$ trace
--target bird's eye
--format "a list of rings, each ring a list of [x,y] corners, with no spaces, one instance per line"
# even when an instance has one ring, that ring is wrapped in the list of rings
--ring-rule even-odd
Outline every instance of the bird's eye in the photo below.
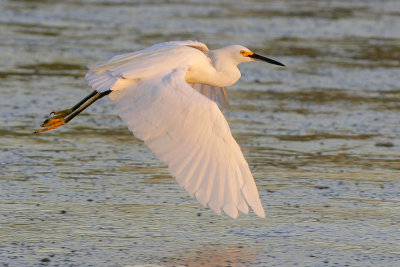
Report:
[[[244,52],[246,51],[242,50],[239,52],[243,55],[246,53]]]

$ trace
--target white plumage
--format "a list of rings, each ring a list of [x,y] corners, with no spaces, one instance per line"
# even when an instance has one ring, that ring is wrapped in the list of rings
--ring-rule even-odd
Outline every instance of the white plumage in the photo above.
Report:
[[[232,136],[228,123],[214,101],[218,101],[224,107],[228,106],[228,98],[225,87],[233,84],[241,77],[237,64],[259,59],[275,64],[279,63],[251,52],[245,47],[236,45],[217,50],[210,51],[204,43],[192,41],[161,43],[137,52],[116,56],[107,62],[89,67],[86,79],[91,87],[99,92],[112,91],[110,97],[117,107],[119,115],[136,137],[142,140],[156,154],[159,159],[167,164],[170,172],[181,186],[185,188],[190,195],[195,197],[201,204],[206,205],[219,214],[223,211],[235,219],[239,212],[248,213],[248,204],[260,218],[265,215],[253,177],[239,146]]]

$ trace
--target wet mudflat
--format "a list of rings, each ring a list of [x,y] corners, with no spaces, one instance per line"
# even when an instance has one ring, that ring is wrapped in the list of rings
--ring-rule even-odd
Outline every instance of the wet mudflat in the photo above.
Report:
[[[395,266],[400,264],[400,3],[396,1],[214,1],[165,1],[25,1],[0,1],[0,263],[4,266],[131,266],[149,264],[164,266]],[[65,127],[39,135],[32,134],[50,111],[69,107],[91,91],[83,79],[87,65],[107,59],[113,55],[140,49],[161,41],[195,39],[205,42],[212,48],[237,43],[285,63],[287,67],[281,68],[255,63],[241,66],[242,80],[229,89],[232,108],[224,112],[252,170],[267,214],[266,220],[253,215],[242,215],[236,220],[217,215],[190,198],[168,173],[167,169],[121,122],[109,100],[104,98]]]

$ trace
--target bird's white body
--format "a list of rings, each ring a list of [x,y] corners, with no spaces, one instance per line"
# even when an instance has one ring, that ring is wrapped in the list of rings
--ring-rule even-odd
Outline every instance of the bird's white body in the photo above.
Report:
[[[164,162],[168,164],[170,172],[183,187],[202,204],[208,206],[219,214],[222,210],[231,217],[236,218],[239,212],[248,213],[248,204],[261,218],[265,215],[253,177],[239,146],[233,138],[227,122],[214,100],[219,100],[223,106],[228,104],[228,98],[224,87],[234,84],[241,76],[237,64],[253,61],[253,59],[243,56],[238,51],[249,50],[242,46],[232,46],[210,52],[205,44],[193,41],[184,42],[170,42],[155,45],[144,50],[114,57],[106,63],[90,66],[86,78],[90,86],[99,92],[112,90],[110,97],[117,106],[119,115],[136,137],[140,139]]]

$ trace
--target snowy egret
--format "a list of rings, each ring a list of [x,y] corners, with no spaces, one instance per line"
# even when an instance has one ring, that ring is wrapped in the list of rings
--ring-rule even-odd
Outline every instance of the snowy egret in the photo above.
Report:
[[[54,116],[44,121],[37,133],[57,128],[65,124],[94,102],[107,94],[117,107],[119,115],[136,137],[142,140],[156,154],[159,159],[167,164],[172,175],[183,188],[203,205],[208,206],[218,214],[223,210],[226,214],[234,218],[238,217],[238,211],[248,213],[249,205],[258,216],[265,217],[265,213],[261,203],[254,179],[239,146],[233,138],[228,124],[216,102],[225,108],[229,102],[225,87],[232,85],[242,76],[237,64],[259,60],[282,66],[283,64],[269,58],[261,56],[240,45],[234,45],[212,51],[203,43],[195,41],[178,41],[157,44],[140,51],[116,56],[104,63],[90,66],[85,78],[94,91],[70,109],[53,112]]]

